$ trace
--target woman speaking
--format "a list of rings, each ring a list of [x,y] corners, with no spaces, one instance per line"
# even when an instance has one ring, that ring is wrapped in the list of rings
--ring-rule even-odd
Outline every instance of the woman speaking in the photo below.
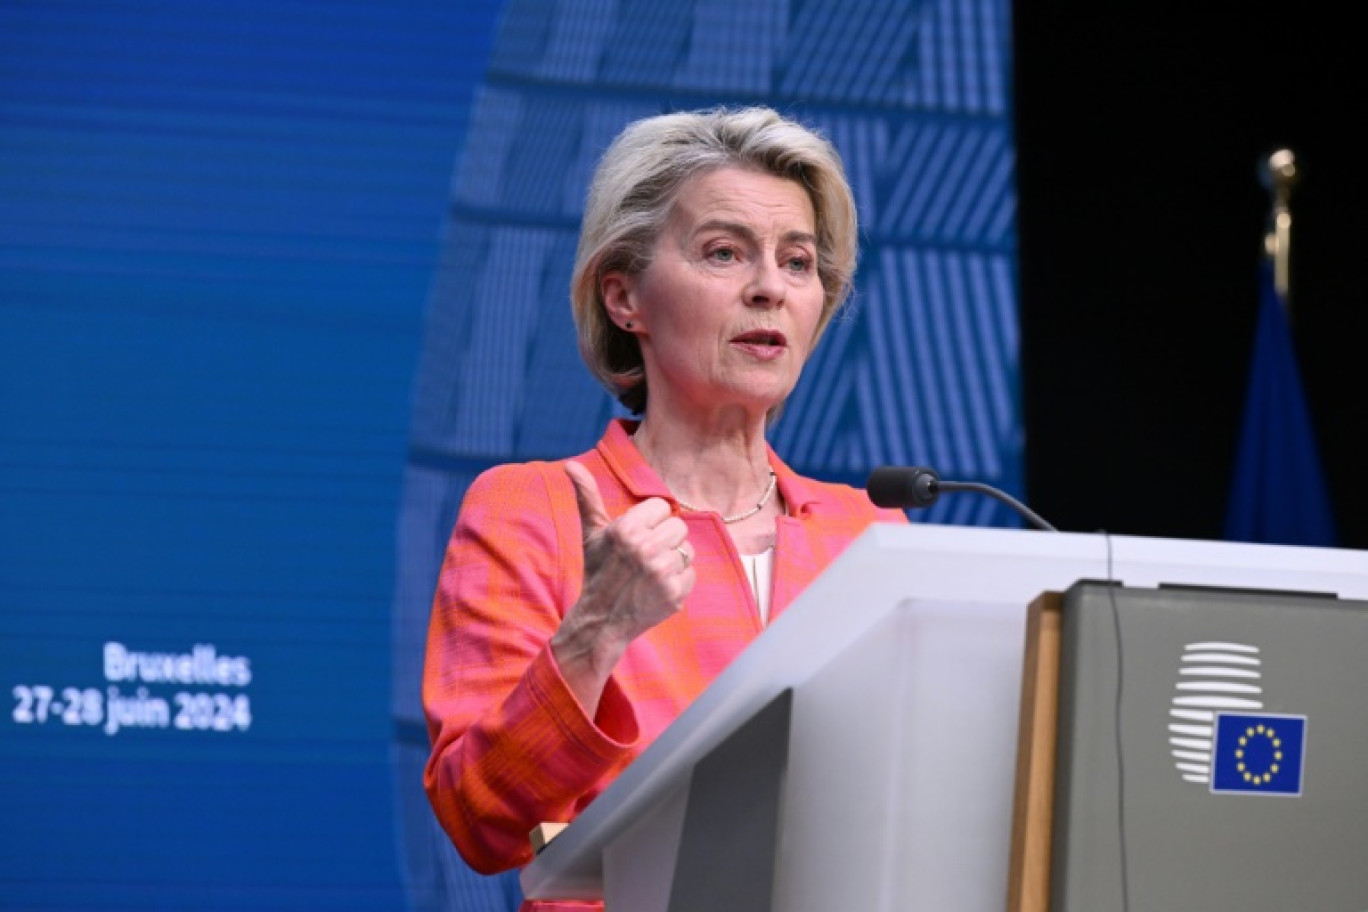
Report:
[[[589,191],[571,287],[581,353],[591,370],[638,420],[613,420],[594,449],[567,461],[497,466],[481,475],[468,491],[448,547],[434,600],[425,664],[423,698],[432,744],[424,782],[438,818],[466,861],[479,872],[495,873],[530,861],[529,831],[543,821],[570,821],[872,522],[907,520],[901,512],[875,509],[863,491],[797,476],[771,451],[764,437],[825,328],[848,294],[857,256],[857,215],[840,159],[826,139],[766,108],[668,114],[631,123],[604,153]],[[585,908],[583,904],[530,903],[526,909]]]

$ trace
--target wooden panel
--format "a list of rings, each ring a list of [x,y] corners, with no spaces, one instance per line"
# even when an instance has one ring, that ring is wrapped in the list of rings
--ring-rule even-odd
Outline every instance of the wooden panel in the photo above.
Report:
[[[1031,603],[1028,615],[1022,687],[1007,909],[1011,912],[1046,912],[1049,905],[1050,861],[1055,769],[1062,594],[1048,591]]]

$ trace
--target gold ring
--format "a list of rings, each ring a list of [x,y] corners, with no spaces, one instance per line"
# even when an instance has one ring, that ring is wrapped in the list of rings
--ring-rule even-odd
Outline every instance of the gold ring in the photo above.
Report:
[[[683,564],[682,569],[687,569],[691,563],[691,558],[685,549],[684,549],[682,545],[673,547],[681,557]]]

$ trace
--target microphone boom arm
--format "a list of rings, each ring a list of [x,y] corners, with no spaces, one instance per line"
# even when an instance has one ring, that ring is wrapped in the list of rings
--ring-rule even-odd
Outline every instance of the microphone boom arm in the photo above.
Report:
[[[1011,507],[1038,529],[1045,531],[1058,532],[1057,528],[1011,495],[990,485],[976,482],[961,482],[940,480],[935,484],[941,491],[970,491],[987,495]]]
[[[1037,529],[1058,533],[1057,528],[1012,496],[1001,490],[985,483],[942,480],[938,472],[927,466],[900,467],[896,466],[877,467],[870,473],[866,486],[869,497],[876,506],[901,509],[929,507],[937,501],[942,491],[968,491],[985,494],[1009,506]]]

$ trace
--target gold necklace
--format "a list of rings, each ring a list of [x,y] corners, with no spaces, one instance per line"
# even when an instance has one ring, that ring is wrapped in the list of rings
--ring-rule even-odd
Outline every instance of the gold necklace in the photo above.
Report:
[[[723,516],[722,521],[726,524],[731,524],[742,521],[755,515],[761,511],[773,495],[776,487],[777,477],[773,469],[770,469],[768,483],[764,492],[755,505],[747,511],[730,516]],[[676,501],[681,509],[693,512],[709,512],[688,504],[676,496]]]
[[[733,524],[749,518],[760,512],[773,495],[777,484],[777,477],[772,467],[769,471],[769,478],[767,486],[761,497],[753,507],[742,513],[722,517],[723,524]],[[705,510],[692,506],[676,496],[675,501],[681,509],[693,512],[718,512]],[[637,442],[637,436],[640,430],[640,424],[628,437],[640,450],[640,446]]]

